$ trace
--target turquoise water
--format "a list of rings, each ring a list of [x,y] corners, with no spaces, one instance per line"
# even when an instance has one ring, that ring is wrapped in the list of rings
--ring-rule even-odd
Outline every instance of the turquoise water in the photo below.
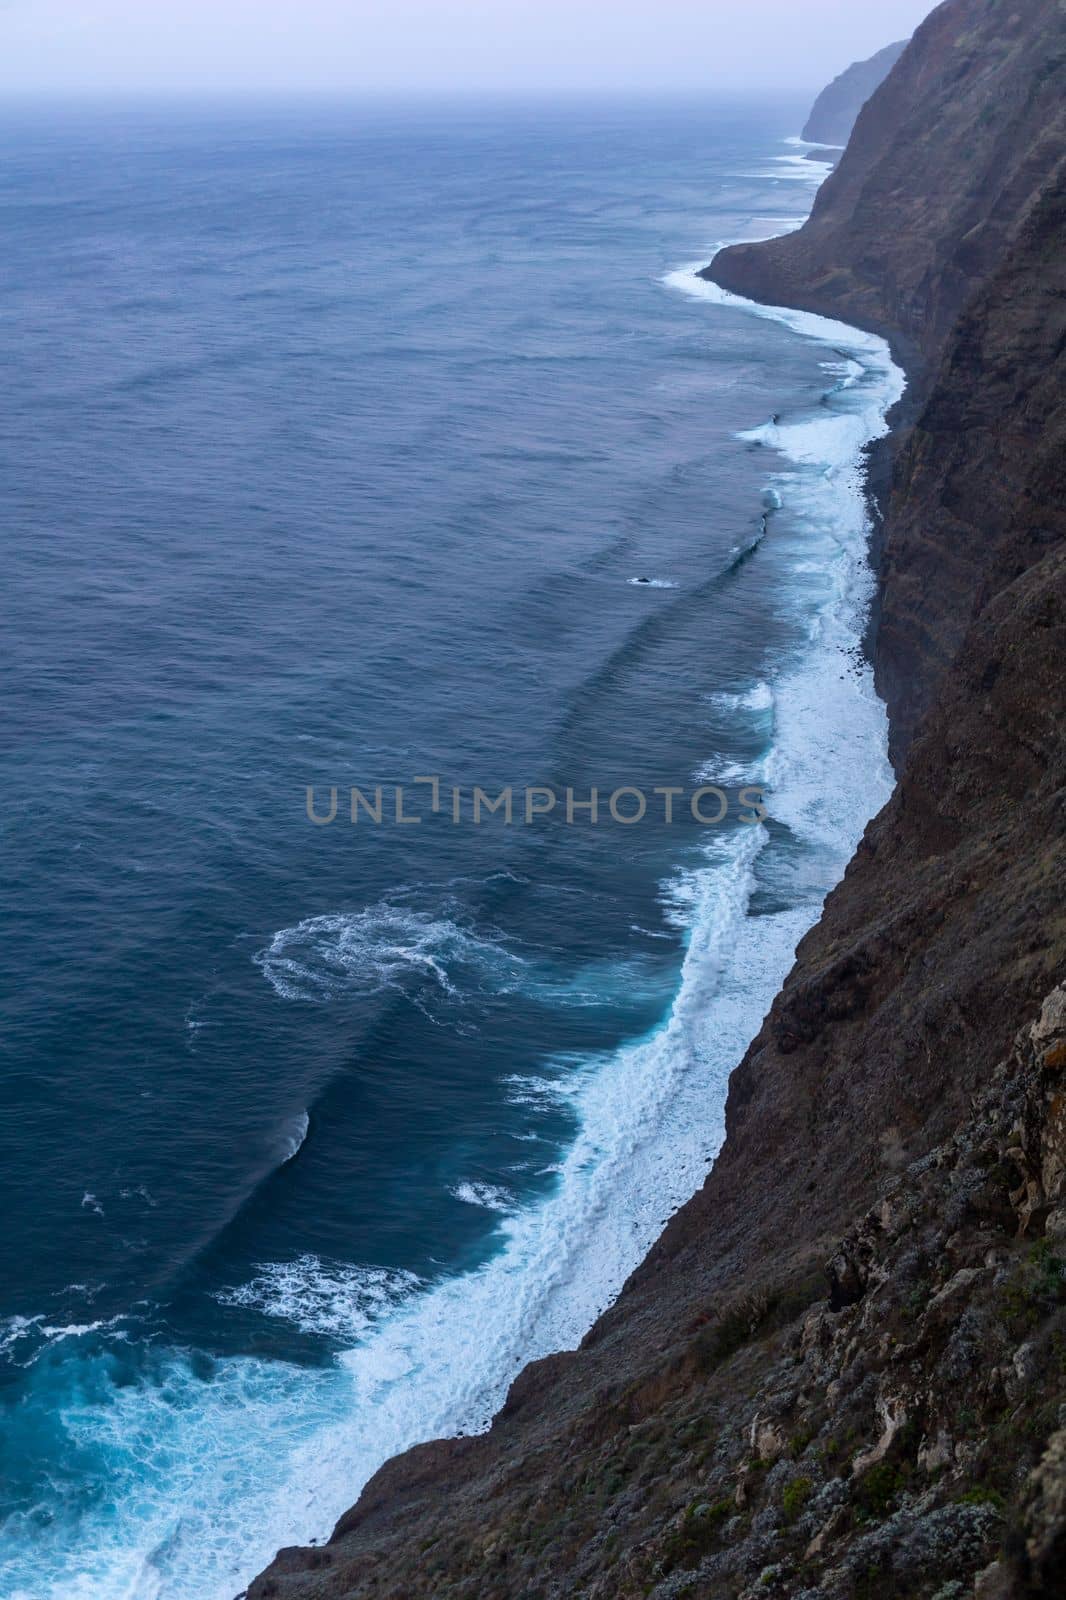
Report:
[[[684,269],[721,241],[795,226],[821,172],[789,143],[799,105],[466,108],[198,107],[8,114],[0,127],[1,301],[7,356],[0,438],[7,594],[4,665],[7,896],[0,1320],[5,1594],[53,1600],[229,1600],[282,1542],[322,1536],[384,1456],[423,1436],[483,1426],[524,1360],[576,1341],[714,1159],[726,1079],[886,785],[883,714],[857,648],[870,592],[858,456],[899,382],[877,341],[806,318],[767,318],[700,287]],[[634,826],[554,811],[529,823],[430,811],[426,774],[464,792],[722,786],[728,814],[713,828],[654,803]],[[385,790],[382,824],[345,820],[350,786]],[[308,821],[307,788],[342,799],[329,827]],[[766,792],[767,820],[742,821],[738,794],[748,784]],[[421,823],[388,821],[397,784]]]

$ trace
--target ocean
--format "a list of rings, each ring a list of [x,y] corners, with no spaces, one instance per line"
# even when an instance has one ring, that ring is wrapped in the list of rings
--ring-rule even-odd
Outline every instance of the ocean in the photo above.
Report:
[[[17,1600],[232,1600],[281,1544],[323,1538],[380,1462],[416,1440],[484,1428],[525,1361],[576,1343],[710,1167],[721,1140],[727,1079],[790,966],[793,951],[890,788],[885,718],[862,647],[873,590],[861,461],[903,383],[881,340],[817,318],[751,307],[694,276],[718,244],[797,227],[824,172],[795,140],[803,103],[594,103],[508,105],[182,104],[7,109],[0,123],[3,529],[6,894],[0,1272],[0,1592]],[[473,820],[474,789],[515,802]]]

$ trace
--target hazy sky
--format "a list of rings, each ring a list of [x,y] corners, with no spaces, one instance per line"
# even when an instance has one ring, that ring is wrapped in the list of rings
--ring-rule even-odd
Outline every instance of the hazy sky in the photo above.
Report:
[[[932,0],[653,0],[0,0],[0,89],[7,92],[65,89],[346,89],[433,92],[558,89],[731,89],[820,85],[851,61],[909,33],[932,8]]]

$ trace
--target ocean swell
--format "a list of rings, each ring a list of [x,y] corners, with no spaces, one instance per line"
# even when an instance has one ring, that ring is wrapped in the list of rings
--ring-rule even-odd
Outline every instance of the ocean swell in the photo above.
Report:
[[[63,1420],[74,1449],[95,1461],[114,1503],[80,1506],[66,1547],[55,1546],[47,1588],[33,1556],[31,1518],[11,1594],[24,1600],[185,1600],[227,1600],[284,1543],[322,1538],[382,1460],[425,1438],[485,1429],[519,1369],[531,1359],[576,1345],[653,1243],[666,1220],[699,1186],[721,1145],[727,1080],[790,967],[794,950],[890,788],[885,714],[859,650],[872,592],[862,454],[902,390],[902,377],[881,340],[815,316],[753,305],[708,284],[689,269],[669,275],[668,284],[715,309],[774,319],[843,356],[848,368],[818,416],[774,420],[746,436],[769,453],[768,504],[787,506],[797,519],[789,556],[808,603],[807,646],[768,682],[738,687],[733,701],[707,713],[750,716],[766,752],[747,774],[773,793],[773,817],[804,850],[774,865],[771,835],[763,825],[710,841],[701,860],[664,885],[664,897],[686,943],[680,988],[656,1030],[605,1058],[588,1059],[559,1079],[515,1081],[516,1095],[566,1094],[579,1126],[548,1198],[513,1211],[500,1191],[468,1183],[459,1197],[493,1213],[497,1252],[473,1271],[427,1284],[411,1276],[306,1257],[262,1266],[249,1282],[226,1291],[230,1302],[326,1335],[343,1347],[332,1365],[316,1371],[244,1356],[215,1362],[206,1373],[179,1352],[158,1355],[152,1382],[125,1383],[94,1346],[86,1345],[80,1395]],[[269,981],[286,998],[322,1001],[343,988],[397,988],[451,998],[465,967],[503,988],[522,979],[514,955],[451,923],[382,905],[365,912],[310,919],[276,936],[258,960]],[[759,872],[777,871],[780,910],[751,914]],[[288,1151],[307,1130],[302,1121],[283,1142]]]

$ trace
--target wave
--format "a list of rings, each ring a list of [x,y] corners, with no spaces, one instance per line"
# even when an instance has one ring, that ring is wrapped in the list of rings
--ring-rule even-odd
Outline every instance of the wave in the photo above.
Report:
[[[274,934],[269,944],[253,958],[277,994],[286,1000],[325,1001],[343,994],[378,994],[391,990],[426,999],[434,991],[456,1002],[481,988],[506,991],[522,979],[523,962],[497,939],[465,926],[448,914],[450,906],[435,914],[382,900],[366,908],[314,916]]]
[[[761,829],[714,845],[714,859],[674,888],[675,911],[686,923],[687,948],[680,989],[660,1029],[607,1059],[589,1059],[554,1078],[515,1077],[509,1085],[515,1099],[545,1106],[567,1101],[578,1117],[578,1135],[553,1174],[554,1190],[542,1203],[497,1216],[498,1253],[473,1272],[429,1284],[379,1268],[329,1263],[310,1256],[261,1266],[249,1282],[224,1291],[224,1302],[285,1320],[344,1346],[333,1367],[311,1371],[245,1357],[216,1361],[208,1377],[175,1352],[154,1382],[119,1383],[101,1362],[90,1363],[78,1384],[102,1402],[67,1414],[67,1439],[82,1463],[95,1456],[124,1517],[90,1519],[77,1549],[52,1551],[55,1587],[41,1589],[39,1543],[30,1545],[18,1600],[47,1593],[55,1600],[173,1600],[194,1592],[202,1600],[227,1600],[283,1541],[321,1537],[383,1459],[424,1438],[487,1427],[521,1365],[540,1355],[575,1345],[706,1171],[722,1138],[721,1109],[727,1076],[773,993],[802,924],[780,925],[779,959],[751,982],[767,934],[744,929]],[[477,1359],[471,1357],[470,1328],[477,1328]]]
[[[21,1315],[15,1315],[0,1320],[0,1359],[17,1365],[16,1353],[24,1341],[32,1338],[44,1320],[42,1316],[28,1317]]]
[[[279,996],[287,1000],[323,1002],[347,995],[369,995],[392,991],[404,994],[434,1021],[440,1021],[443,1005],[463,1009],[488,996],[518,993],[541,1004],[574,1008],[598,1008],[644,992],[646,985],[637,959],[627,965],[593,962],[573,975],[561,975],[551,963],[519,949],[499,931],[474,928],[451,894],[425,883],[416,892],[432,909],[415,909],[383,899],[366,908],[316,916],[279,931],[253,958]],[[304,1113],[300,1143],[308,1130]],[[290,1139],[299,1119],[283,1135]],[[297,1144],[283,1159],[296,1154]]]
[[[504,1078],[503,1082],[506,1087],[508,1103],[515,1106],[525,1106],[544,1111],[552,1110],[562,1103],[568,1103],[576,1092],[576,1084],[562,1077],[554,1079],[530,1074],[513,1074]]]
[[[289,1122],[281,1131],[279,1144],[281,1160],[281,1164],[286,1164],[296,1156],[306,1140],[310,1124],[308,1111],[302,1111]]]
[[[0,1362],[13,1367],[31,1368],[46,1350],[67,1340],[80,1340],[97,1333],[106,1332],[114,1339],[125,1339],[123,1327],[128,1318],[122,1314],[89,1322],[52,1324],[44,1313],[32,1316],[16,1315],[0,1319]]]
[[[808,155],[791,155],[771,158],[776,166],[764,171],[741,173],[736,175],[741,178],[780,181],[814,182],[820,183],[836,164],[832,161],[822,161]],[[812,148],[831,148],[816,146]]]
[[[711,784],[725,788],[735,788],[747,785],[758,785],[763,771],[760,764],[735,762],[724,759],[711,759],[697,768],[694,776],[697,782]]]
[[[218,1303],[256,1310],[265,1315],[290,1322],[302,1332],[350,1342],[363,1336],[383,1314],[389,1311],[418,1289],[422,1281],[412,1272],[325,1262],[314,1254],[306,1254],[286,1263],[263,1263],[249,1283],[217,1292]]]
[[[507,1190],[501,1186],[480,1182],[462,1182],[450,1190],[455,1198],[466,1204],[505,1214],[513,1212],[516,1208],[515,1197]]]
[[[794,135],[786,138],[783,142],[791,146],[808,149],[819,148],[826,148],[843,150],[846,146],[833,144],[832,142],[823,140],[813,141],[806,140],[800,136]]]
[[[858,380],[862,378],[865,370],[861,364],[849,357],[845,356],[837,361],[827,361],[820,364],[825,371],[837,377],[837,381],[826,397],[827,401],[834,393],[840,393],[854,386]]]
[[[717,710],[732,713],[745,711],[763,713],[772,711],[774,706],[774,691],[770,684],[762,680],[742,691],[722,691],[711,694],[708,698],[709,703]]]

